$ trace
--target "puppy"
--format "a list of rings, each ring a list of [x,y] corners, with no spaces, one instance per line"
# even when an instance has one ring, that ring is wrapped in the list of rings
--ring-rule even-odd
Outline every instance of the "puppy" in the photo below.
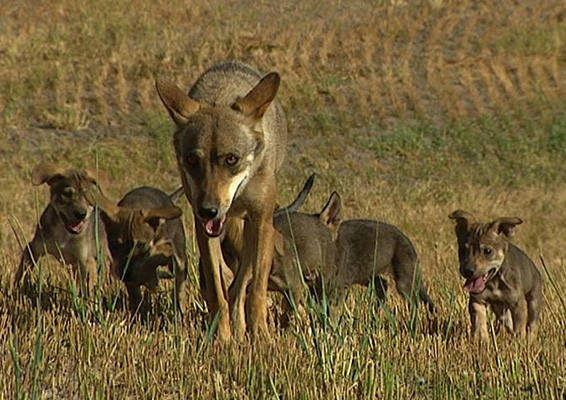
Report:
[[[542,281],[540,272],[525,253],[509,242],[514,233],[514,228],[523,222],[520,218],[499,218],[489,223],[479,223],[471,213],[457,209],[448,217],[456,220],[455,232],[457,237],[460,268],[460,273],[466,280],[463,289],[470,294],[469,307],[473,336],[485,340],[489,339],[486,320],[486,307],[489,305],[503,325],[510,331],[522,336],[533,331],[540,313],[542,298]]]
[[[130,309],[133,314],[142,307],[141,285],[152,291],[156,289],[160,277],[175,277],[174,301],[180,311],[185,301],[185,294],[188,262],[185,250],[185,234],[181,218],[182,210],[174,205],[172,198],[176,197],[180,190],[169,196],[160,190],[152,187],[140,187],[128,192],[117,205],[109,200],[100,193],[92,191],[87,194],[88,201],[99,206],[106,231],[110,251],[112,258],[112,269],[115,275],[126,284]],[[165,273],[157,268],[161,266],[167,266],[171,274]]]
[[[321,299],[325,292],[327,281],[332,281],[336,271],[336,247],[333,240],[340,225],[341,215],[341,202],[338,194],[334,191],[319,214],[309,214],[297,212],[290,212],[276,213],[273,223],[276,230],[275,243],[275,250],[272,267],[268,283],[269,290],[286,293],[287,320],[294,307],[300,315],[304,315],[305,291],[306,286],[312,291],[316,298]]]
[[[343,222],[340,227],[336,243],[338,256],[337,263],[338,268],[335,280],[333,284],[338,294],[343,294],[344,289],[354,284],[368,286],[373,282],[379,298],[385,301],[387,290],[387,281],[379,276],[388,272],[393,275],[398,292],[408,301],[420,299],[428,308],[430,312],[434,312],[435,308],[421,280],[421,273],[415,248],[407,236],[396,227],[385,223],[371,220],[349,220]]]
[[[93,207],[85,200],[85,192],[92,187],[97,187],[96,173],[72,169],[64,169],[47,162],[43,162],[35,166],[32,173],[32,181],[34,185],[48,184],[50,188],[50,201],[41,216],[32,241],[27,245],[22,254],[15,278],[15,285],[19,286],[23,283],[29,288],[29,279],[28,272],[35,264],[39,257],[49,254],[73,266],[80,292],[84,296],[88,296],[92,293],[97,280],[97,263],[102,252],[97,250],[106,248],[106,236],[100,220],[93,211]]]

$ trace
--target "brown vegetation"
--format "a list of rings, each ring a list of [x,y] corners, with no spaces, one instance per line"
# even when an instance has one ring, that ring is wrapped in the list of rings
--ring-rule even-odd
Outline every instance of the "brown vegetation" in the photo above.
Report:
[[[563,398],[566,391],[564,240],[566,151],[566,5],[561,1],[524,2],[454,1],[281,1],[139,2],[58,0],[49,2],[7,0],[0,2],[0,240],[0,398],[15,398],[15,393],[33,398],[398,398]],[[22,241],[30,239],[39,212],[47,202],[47,190],[31,187],[30,170],[41,159],[72,167],[98,167],[111,173],[108,195],[117,199],[134,187],[149,184],[170,192],[180,184],[171,146],[172,127],[154,90],[154,78],[164,76],[187,88],[207,66],[222,59],[237,59],[283,76],[279,96],[287,114],[291,131],[286,165],[279,179],[281,204],[291,200],[310,171],[321,175],[304,208],[317,211],[333,189],[344,199],[345,216],[381,219],[399,226],[412,239],[420,255],[427,286],[439,310],[437,322],[428,322],[423,312],[416,329],[411,328],[403,301],[393,292],[388,307],[377,309],[366,290],[352,290],[340,320],[327,323],[314,308],[310,320],[285,332],[273,328],[273,340],[260,346],[208,343],[203,302],[198,294],[191,212],[186,202],[182,205],[192,268],[188,316],[179,322],[165,292],[154,301],[154,318],[146,325],[130,325],[121,287],[116,281],[105,282],[101,302],[83,301],[71,292],[72,279],[59,276],[63,268],[51,259],[42,261],[41,300],[35,305],[12,292],[12,280],[21,251],[12,226]],[[503,214],[524,219],[514,239],[542,269],[541,256],[546,262],[544,302],[538,339],[533,343],[517,340],[502,332],[493,335],[490,345],[482,349],[470,341],[465,296],[457,267],[456,241],[448,213],[461,207],[486,220]]]

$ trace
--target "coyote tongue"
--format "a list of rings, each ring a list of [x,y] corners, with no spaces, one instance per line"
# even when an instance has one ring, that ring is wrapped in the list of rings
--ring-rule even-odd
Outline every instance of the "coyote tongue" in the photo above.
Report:
[[[223,215],[219,220],[218,218],[207,220],[202,220],[207,235],[211,237],[215,237],[219,236],[222,232],[225,220],[226,220],[226,215]]]

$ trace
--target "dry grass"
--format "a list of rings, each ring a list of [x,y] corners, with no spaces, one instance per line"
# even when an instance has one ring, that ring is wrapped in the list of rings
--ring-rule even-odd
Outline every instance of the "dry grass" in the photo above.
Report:
[[[0,195],[0,359],[0,398],[261,398],[532,398],[563,399],[566,393],[565,346],[564,210],[566,206],[566,110],[564,106],[566,65],[566,7],[562,1],[526,2],[500,1],[495,8],[490,1],[286,1],[136,2],[135,6],[108,0],[96,2],[61,0],[50,2],[8,0],[0,2],[0,163],[3,173]],[[440,308],[436,324],[422,319],[416,331],[409,329],[404,306],[393,292],[387,308],[377,310],[368,290],[352,289],[341,319],[329,324],[311,309],[312,320],[287,331],[273,330],[273,340],[256,347],[247,343],[209,346],[203,305],[193,276],[188,317],[178,322],[165,293],[155,299],[155,316],[149,324],[129,326],[121,287],[115,281],[106,284],[101,305],[76,299],[60,266],[52,260],[42,262],[43,283],[39,306],[15,296],[10,285],[20,250],[9,221],[21,225],[20,236],[30,239],[39,209],[47,202],[47,189],[31,187],[29,171],[40,158],[78,167],[99,165],[114,177],[107,192],[116,199],[135,186],[153,185],[170,191],[179,185],[170,139],[172,127],[153,89],[155,76],[165,76],[186,87],[209,65],[221,59],[240,59],[266,71],[277,70],[284,79],[279,95],[289,118],[291,133],[286,165],[280,176],[281,203],[291,199],[311,170],[321,175],[305,209],[318,210],[331,190],[338,190],[344,199],[346,217],[376,218],[396,224],[412,238],[420,254],[429,291]],[[543,256],[553,283],[545,272],[545,302],[538,339],[530,344],[499,333],[484,349],[470,342],[465,299],[457,269],[455,241],[447,214],[462,207],[484,218],[513,214],[525,219],[515,240],[539,264]],[[190,207],[184,205],[186,226],[191,233]],[[190,256],[196,260],[192,234],[188,235]]]

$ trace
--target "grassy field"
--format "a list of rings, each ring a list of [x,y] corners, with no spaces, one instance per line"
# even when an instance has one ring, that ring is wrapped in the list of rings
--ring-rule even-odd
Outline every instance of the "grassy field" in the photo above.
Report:
[[[565,209],[566,203],[566,4],[562,1],[521,2],[511,1],[435,0],[269,1],[229,0],[172,2],[143,0],[138,2],[3,0],[0,4],[0,271],[0,399],[281,398],[565,399],[566,393]],[[197,289],[192,214],[186,200],[182,206],[192,267],[188,316],[178,321],[164,288],[155,299],[150,323],[130,325],[122,285],[106,278],[100,302],[77,299],[67,269],[48,257],[40,263],[41,294],[36,302],[16,296],[11,285],[21,250],[12,226],[22,240],[31,240],[38,213],[48,201],[48,188],[31,186],[30,171],[42,159],[65,166],[98,167],[111,173],[107,195],[117,199],[136,186],[151,185],[170,191],[180,185],[171,142],[173,127],[154,89],[155,77],[167,77],[186,89],[212,62],[234,58],[283,76],[279,96],[289,120],[290,136],[285,165],[279,177],[280,204],[291,200],[311,171],[320,175],[304,209],[319,210],[333,189],[342,194],[345,218],[371,218],[394,223],[411,237],[419,253],[425,282],[440,311],[434,321],[422,313],[416,330],[409,328],[407,311],[394,289],[386,306],[378,309],[370,291],[352,288],[338,320],[327,321],[313,308],[309,319],[283,332],[272,325],[272,339],[262,344],[209,342],[206,309]],[[458,271],[455,235],[447,214],[460,207],[485,220],[504,215],[523,218],[514,241],[532,257],[544,275],[544,304],[538,338],[530,343],[500,332],[484,347],[470,340],[466,298]]]

